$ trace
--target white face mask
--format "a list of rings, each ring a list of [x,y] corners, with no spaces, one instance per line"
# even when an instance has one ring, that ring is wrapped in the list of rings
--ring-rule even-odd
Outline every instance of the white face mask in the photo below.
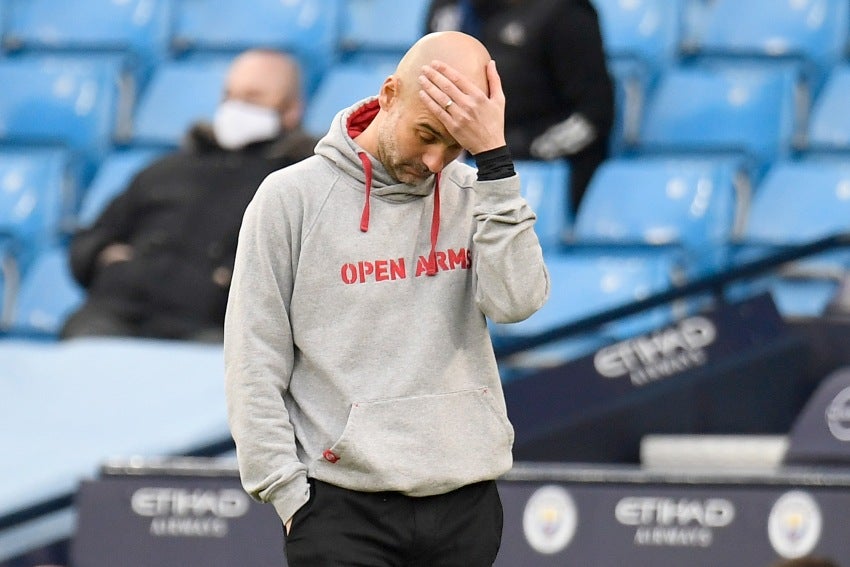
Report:
[[[281,132],[280,115],[273,109],[237,100],[226,100],[220,104],[215,113],[213,123],[213,129],[218,143],[224,148],[232,150],[239,149],[251,143],[272,139]]]

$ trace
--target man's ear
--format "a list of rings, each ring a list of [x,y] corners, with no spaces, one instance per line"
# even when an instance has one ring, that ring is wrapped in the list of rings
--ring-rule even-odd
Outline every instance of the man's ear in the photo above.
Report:
[[[381,87],[378,95],[378,99],[381,109],[385,110],[388,109],[397,102],[400,96],[401,83],[396,75],[391,75],[385,79],[385,80]]]

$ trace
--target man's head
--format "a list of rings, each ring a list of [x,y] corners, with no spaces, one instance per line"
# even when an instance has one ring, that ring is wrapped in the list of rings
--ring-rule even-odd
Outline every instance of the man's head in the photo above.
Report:
[[[419,97],[420,88],[418,79],[423,65],[438,59],[453,67],[488,95],[486,67],[491,58],[485,47],[473,37],[459,32],[448,31],[429,34],[417,41],[402,58],[394,74],[386,79],[379,92],[380,111],[372,123],[356,140],[362,147],[377,157],[392,176],[404,183],[415,184],[440,171],[460,154],[463,148],[454,140],[440,120],[426,108]]]
[[[234,149],[250,143],[273,138],[283,131],[299,127],[304,109],[299,65],[293,57],[281,52],[265,49],[252,49],[241,54],[234,59],[228,71],[223,90],[223,99],[214,119],[216,135],[222,145]]]

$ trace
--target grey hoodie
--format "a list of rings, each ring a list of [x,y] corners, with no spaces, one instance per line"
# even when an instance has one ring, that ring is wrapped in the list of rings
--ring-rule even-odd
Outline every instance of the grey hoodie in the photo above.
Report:
[[[225,325],[225,364],[228,413],[244,487],[253,497],[273,504],[282,520],[290,518],[309,498],[308,477],[359,491],[397,491],[414,496],[438,494],[478,481],[496,478],[512,466],[513,429],[507,417],[500,380],[485,320],[512,322],[527,318],[546,301],[549,291],[548,275],[533,227],[536,217],[520,194],[518,177],[478,183],[474,169],[456,161],[419,186],[399,183],[351,140],[377,113],[376,99],[368,99],[340,112],[313,157],[269,175],[259,188],[243,219]]]

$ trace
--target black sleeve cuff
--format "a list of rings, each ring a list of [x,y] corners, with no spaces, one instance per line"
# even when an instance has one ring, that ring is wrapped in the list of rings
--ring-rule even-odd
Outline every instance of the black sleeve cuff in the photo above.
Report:
[[[513,161],[507,145],[473,155],[478,170],[476,178],[480,181],[489,181],[507,178],[515,175],[515,171]]]

